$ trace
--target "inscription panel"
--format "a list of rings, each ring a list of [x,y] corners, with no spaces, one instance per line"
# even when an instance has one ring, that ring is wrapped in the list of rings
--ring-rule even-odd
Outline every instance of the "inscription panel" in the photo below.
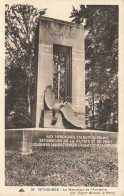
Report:
[[[48,148],[54,147],[71,148],[75,147],[86,148],[95,147],[95,146],[99,147],[103,147],[114,146],[117,142],[117,137],[116,133],[112,134],[111,133],[97,132],[66,132],[59,132],[55,131],[39,132],[35,131],[33,135],[33,140],[32,147],[35,151],[36,148],[37,150],[43,147]]]
[[[55,43],[58,44],[63,45],[70,46],[76,49],[76,50],[80,50],[83,51],[84,49],[84,33],[83,26],[74,24],[72,26],[71,24],[73,23],[68,23],[63,21],[51,19],[52,20],[48,20],[44,17],[41,17],[40,23],[39,28],[40,26],[39,33],[40,37],[39,38],[39,43],[45,44],[47,45],[51,45]],[[80,44],[81,43],[83,44]]]

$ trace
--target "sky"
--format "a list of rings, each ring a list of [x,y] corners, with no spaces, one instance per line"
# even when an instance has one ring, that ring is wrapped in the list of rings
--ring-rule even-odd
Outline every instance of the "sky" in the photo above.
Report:
[[[79,10],[80,9],[80,5],[84,5],[91,4],[91,5],[96,4],[116,4],[117,2],[117,0],[115,2],[112,0],[106,0],[102,1],[94,0],[17,0],[19,1],[13,0],[4,0],[4,2],[10,5],[15,4],[30,4],[37,8],[41,9],[46,8],[47,8],[46,15],[44,16],[54,18],[56,19],[63,20],[71,22],[72,18],[69,18],[69,17],[71,14],[72,10],[72,6]]]
[[[79,1],[70,0],[66,1],[68,0],[62,0],[64,1],[61,0],[57,1],[59,0],[50,1],[52,0],[48,0],[44,1],[41,1],[41,3],[38,3],[33,6],[37,6],[38,4],[38,8],[47,8],[46,14],[45,16],[53,18],[67,21],[71,21],[72,19],[68,17],[71,15],[72,8],[72,5],[77,8],[79,9]]]
[[[46,17],[50,17],[53,18],[67,21],[71,22],[72,19],[68,17],[71,15],[72,10],[72,6],[73,6],[78,9],[79,9],[81,4],[85,4],[83,2],[85,1],[81,0],[29,0],[31,1],[27,0],[23,1],[23,0],[20,1],[18,0],[18,4],[30,4],[39,9],[47,8],[46,14],[45,15]],[[9,5],[16,4],[17,4],[17,1],[12,0],[7,2],[9,2]]]
[[[68,17],[71,15],[72,10],[72,6],[74,6],[74,7],[79,9],[79,5],[81,5],[78,3],[82,1],[78,1],[68,0],[70,1],[65,0],[61,1],[63,0],[56,1],[58,0],[54,0],[54,4],[53,1],[49,0],[45,1],[42,1],[44,2],[39,5],[44,6],[44,8],[47,7],[46,16],[49,17],[55,18],[58,19],[67,21],[71,21],[72,19]],[[48,2],[50,3],[45,3]]]

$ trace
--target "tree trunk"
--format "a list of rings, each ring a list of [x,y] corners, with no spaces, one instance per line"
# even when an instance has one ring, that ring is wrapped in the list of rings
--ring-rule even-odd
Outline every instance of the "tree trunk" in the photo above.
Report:
[[[95,125],[94,118],[94,92],[93,95],[93,101],[92,110],[92,114],[93,120],[92,122],[93,126],[93,130],[94,128],[94,123]]]
[[[30,117],[31,113],[31,105],[30,94],[30,90],[28,85],[28,113]]]

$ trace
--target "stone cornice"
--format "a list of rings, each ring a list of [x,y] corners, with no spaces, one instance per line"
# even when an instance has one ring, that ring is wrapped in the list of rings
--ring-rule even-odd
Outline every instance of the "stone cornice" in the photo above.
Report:
[[[46,17],[42,16],[41,15],[40,20],[43,20],[57,23],[67,25],[78,28],[82,28],[83,29],[84,28],[83,25],[70,22],[57,19]]]

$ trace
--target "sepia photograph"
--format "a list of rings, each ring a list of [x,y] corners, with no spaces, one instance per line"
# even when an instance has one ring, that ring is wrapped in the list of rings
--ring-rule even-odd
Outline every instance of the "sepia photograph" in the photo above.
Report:
[[[116,189],[119,185],[119,152],[118,148],[119,144],[119,85],[119,19],[119,6],[116,2],[108,4],[84,4],[83,1],[67,1],[60,2],[53,0],[53,5],[44,1],[32,1],[27,3],[15,1],[5,3],[4,8],[5,31],[4,33],[5,59],[4,76],[5,118],[5,141],[4,152],[5,156],[4,187],[15,187],[18,192],[25,192],[27,186],[31,192],[40,191],[57,191],[57,192],[66,190],[65,195],[116,195],[114,191],[110,191],[112,187]]]

